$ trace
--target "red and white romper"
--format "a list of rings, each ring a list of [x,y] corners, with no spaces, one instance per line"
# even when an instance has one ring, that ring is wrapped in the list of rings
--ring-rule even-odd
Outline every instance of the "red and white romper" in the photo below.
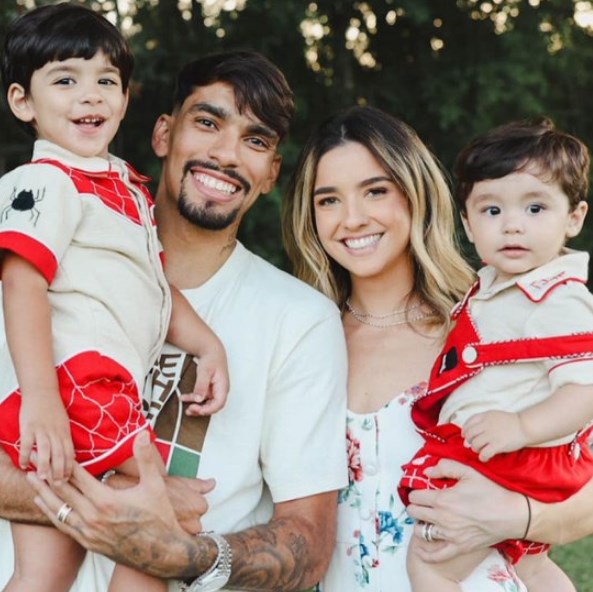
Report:
[[[593,477],[593,455],[586,441],[591,429],[584,429],[569,444],[554,446],[525,448],[514,452],[497,454],[488,462],[481,462],[475,452],[465,446],[460,427],[452,423],[439,424],[439,414],[447,398],[461,385],[489,367],[514,364],[552,358],[559,360],[593,359],[593,332],[538,338],[526,338],[486,343],[482,341],[470,312],[470,303],[479,286],[478,281],[452,313],[456,323],[432,369],[427,393],[415,401],[412,408],[413,421],[425,439],[425,444],[403,468],[404,472],[398,488],[402,500],[407,504],[409,492],[415,489],[439,489],[453,485],[456,481],[449,479],[431,479],[425,475],[425,469],[435,465],[442,458],[452,459],[472,467],[495,482],[511,490],[523,493],[544,502],[561,501],[576,492]],[[512,540],[495,545],[515,563],[524,555],[544,552],[549,546],[539,543]],[[552,292],[552,286],[547,286],[546,295]]]
[[[168,328],[171,306],[170,292],[162,267],[162,250],[156,234],[151,199],[143,184],[147,180],[118,158],[81,158],[47,141],[36,141],[32,163],[17,168],[0,179],[0,249],[15,252],[35,266],[48,282],[48,295],[52,311],[53,352],[61,396],[69,417],[77,460],[96,476],[132,456],[133,437],[148,426],[142,412],[142,393],[145,376],[161,349]],[[6,343],[0,344],[0,444],[18,465],[20,392],[16,375]]]

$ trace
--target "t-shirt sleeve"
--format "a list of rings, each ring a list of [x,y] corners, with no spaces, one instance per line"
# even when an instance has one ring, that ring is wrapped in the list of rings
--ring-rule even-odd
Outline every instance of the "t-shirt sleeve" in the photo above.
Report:
[[[347,358],[343,330],[337,309],[329,315],[304,330],[300,324],[299,312],[295,311],[290,320],[292,340],[283,340],[282,350],[276,353],[276,365],[271,376],[264,421],[261,460],[264,477],[275,503],[342,488],[347,484],[347,463],[345,437],[346,423]]]
[[[57,167],[46,164],[28,164],[20,167],[0,179],[0,249],[12,251],[28,261],[39,270],[49,283],[53,280],[60,261],[72,240],[82,215],[81,199],[70,177]]]
[[[585,332],[593,332],[593,296],[584,285],[574,282],[557,287],[530,317],[527,326],[527,334],[544,337],[548,337],[577,334]],[[572,359],[550,359],[543,362],[548,372],[552,389],[556,390],[566,384],[593,385],[593,348],[590,354]]]

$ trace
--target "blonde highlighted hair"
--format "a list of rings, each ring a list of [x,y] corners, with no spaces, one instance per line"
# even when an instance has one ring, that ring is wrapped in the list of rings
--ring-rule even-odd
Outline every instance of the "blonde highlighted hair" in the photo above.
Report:
[[[334,148],[349,142],[354,142],[366,147],[407,197],[412,218],[410,244],[410,254],[414,263],[415,275],[413,291],[435,310],[435,323],[448,325],[450,309],[469,287],[473,276],[471,269],[460,254],[456,240],[453,204],[448,184],[439,164],[411,127],[375,107],[354,107],[329,118],[310,137],[302,150],[283,203],[282,229],[285,247],[292,264],[294,274],[332,299],[342,308],[351,291],[351,282],[349,272],[326,255],[317,235],[312,195],[314,190],[317,167],[322,156]]]

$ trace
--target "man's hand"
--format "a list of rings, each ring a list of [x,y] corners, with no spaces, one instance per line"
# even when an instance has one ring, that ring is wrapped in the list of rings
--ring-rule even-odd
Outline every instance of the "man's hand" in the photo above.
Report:
[[[199,576],[212,565],[217,553],[216,546],[205,537],[194,537],[185,532],[176,518],[163,477],[155,461],[147,433],[142,433],[135,439],[134,452],[139,472],[138,484],[126,489],[116,489],[106,486],[75,464],[71,483],[47,484],[31,473],[28,477],[37,493],[36,502],[54,525],[88,549],[105,555],[117,562],[162,578],[190,579]],[[329,492],[277,504],[270,523],[252,527],[226,536],[233,549],[232,586],[262,590],[301,590],[318,581],[327,568],[335,542],[337,491]],[[65,502],[73,507],[65,523],[58,521],[56,515]],[[187,495],[181,487],[175,495]],[[213,485],[207,482],[208,490]]]
[[[463,425],[462,434],[466,441],[466,445],[479,455],[480,461],[486,462],[498,453],[516,451],[527,445],[528,440],[519,414],[500,411],[487,411],[473,416]]]
[[[165,482],[168,496],[171,504],[174,509],[177,519],[181,527],[187,532],[191,534],[196,534],[202,531],[202,527],[200,518],[206,513],[208,506],[204,495],[212,491],[215,486],[215,479],[210,479],[206,480],[177,477],[165,477]]]
[[[416,490],[410,493],[410,504],[407,509],[409,515],[418,521],[426,522],[434,524],[439,540],[433,543],[422,542],[418,547],[418,554],[426,562],[439,562],[448,560],[459,554],[467,553],[476,549],[492,545],[506,539],[523,537],[527,520],[527,508],[523,495],[502,488],[471,468],[451,460],[442,460],[435,466],[427,470],[427,475],[433,478],[449,478],[459,481],[453,486],[443,490]],[[422,525],[416,524],[414,534],[421,538]]]
[[[33,473],[29,473],[28,478],[38,494],[34,500],[55,526],[76,540],[87,549],[106,555],[118,563],[129,565],[141,571],[163,578],[182,577],[194,577],[200,573],[197,565],[199,558],[199,546],[195,538],[185,532],[178,521],[168,495],[164,480],[156,463],[147,433],[143,432],[137,436],[134,445],[134,455],[138,465],[139,475],[138,484],[127,489],[114,489],[103,484],[75,463],[71,483],[47,483],[41,480]],[[65,502],[73,508],[65,523],[57,521],[56,514]]]
[[[172,476],[164,476],[168,497],[173,507],[178,521],[184,530],[192,535],[202,531],[201,518],[208,510],[208,504],[204,496],[212,491],[216,484],[215,479],[203,479]],[[120,473],[116,473],[107,480],[108,485],[117,489],[125,489],[133,487],[138,484],[138,478]]]

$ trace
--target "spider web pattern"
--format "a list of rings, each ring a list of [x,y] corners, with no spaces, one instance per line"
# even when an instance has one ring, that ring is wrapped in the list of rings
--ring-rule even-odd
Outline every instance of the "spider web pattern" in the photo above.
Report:
[[[95,352],[84,352],[70,359],[57,368],[61,396],[71,423],[71,430],[77,461],[85,466],[92,474],[99,474],[131,457],[133,436],[141,430],[147,428],[147,423],[142,413],[140,396],[136,382],[124,368],[113,360]],[[18,466],[18,455],[20,440],[18,415],[20,410],[21,396],[18,389],[0,405],[0,443]]]
[[[124,182],[116,171],[94,172],[83,171],[69,167],[58,161],[50,159],[41,159],[34,162],[54,165],[62,170],[69,176],[80,193],[96,195],[106,206],[122,215],[136,224],[143,225],[142,218],[135,198],[131,190]],[[141,183],[133,182],[134,186],[148,202],[149,210],[153,203],[148,191]],[[131,168],[131,177],[139,176]],[[154,224],[154,220],[150,221]]]

